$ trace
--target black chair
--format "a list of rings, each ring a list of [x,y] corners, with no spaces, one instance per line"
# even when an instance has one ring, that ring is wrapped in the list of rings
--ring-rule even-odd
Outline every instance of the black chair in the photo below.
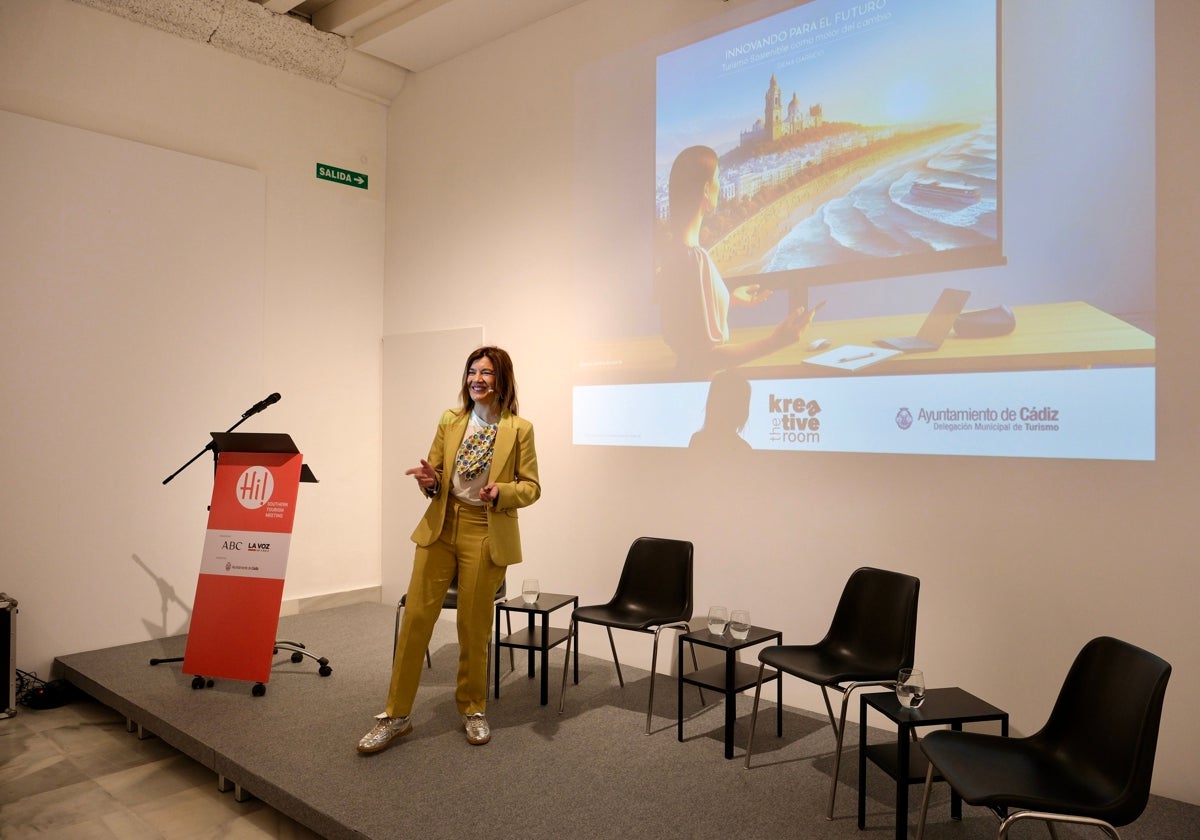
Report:
[[[582,623],[598,624],[606,627],[620,686],[624,685],[612,632],[614,628],[654,634],[646,728],[646,734],[650,734],[659,636],[664,629],[675,628],[687,633],[693,608],[693,546],[691,542],[642,536],[631,545],[614,595],[606,604],[581,606],[573,611],[567,639],[559,707],[559,715],[563,712],[572,638],[577,642],[578,625]],[[692,653],[695,666],[696,655],[693,648]]]
[[[1117,826],[1128,825],[1142,814],[1148,800],[1163,701],[1171,667],[1166,661],[1138,647],[1110,637],[1099,637],[1085,644],[1070,669],[1047,721],[1041,730],[1026,738],[1007,738],[977,733],[938,730],[927,735],[920,744],[929,761],[918,827],[918,840],[923,836],[929,798],[935,771],[969,804],[991,808],[1001,819],[998,838],[1004,840],[1013,824],[1027,819],[1044,821],[1053,838],[1055,822],[1093,825],[1118,840]]]
[[[832,820],[836,793],[849,699],[852,692],[863,687],[895,684],[900,668],[912,666],[914,659],[918,601],[920,581],[915,577],[891,571],[865,567],[856,570],[847,581],[826,636],[815,645],[782,645],[765,647],[759,654],[760,665],[744,767],[749,769],[764,670],[767,666],[820,686],[836,741],[835,761],[831,784],[827,818]],[[831,689],[842,693],[840,716],[835,718],[829,695]]]
[[[443,610],[457,610],[458,602],[458,583],[456,575],[450,584],[442,606]],[[394,661],[402,613],[406,606],[407,592],[398,601],[395,619],[395,628],[393,636],[393,659]],[[506,592],[506,578],[503,578],[499,586],[494,599],[494,606],[503,602],[507,599]],[[510,669],[515,669],[515,662],[512,649],[510,649]],[[431,656],[427,647],[426,653],[427,667],[432,668]],[[490,664],[491,660],[489,639],[489,647],[488,662],[489,666],[487,680],[490,685]],[[511,616],[509,619],[508,632],[512,634],[511,621]]]

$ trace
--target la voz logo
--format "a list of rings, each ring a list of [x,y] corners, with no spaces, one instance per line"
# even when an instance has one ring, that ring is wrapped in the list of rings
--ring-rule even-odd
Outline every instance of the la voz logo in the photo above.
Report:
[[[257,542],[253,541],[245,542],[240,540],[224,539],[221,544],[221,550],[226,551],[233,551],[270,552],[270,542]]]

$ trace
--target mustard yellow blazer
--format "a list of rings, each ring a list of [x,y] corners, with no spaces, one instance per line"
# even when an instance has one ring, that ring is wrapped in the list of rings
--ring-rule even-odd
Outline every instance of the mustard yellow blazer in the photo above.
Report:
[[[541,494],[532,424],[519,416],[504,411],[499,419],[488,481],[496,483],[499,490],[497,504],[487,506],[488,533],[486,545],[494,564],[504,566],[520,563],[522,559],[518,522],[518,509],[534,503]],[[439,489],[410,538],[419,546],[426,547],[436,542],[442,531],[451,492],[451,471],[471,414],[447,410],[442,415],[427,459],[439,476]]]

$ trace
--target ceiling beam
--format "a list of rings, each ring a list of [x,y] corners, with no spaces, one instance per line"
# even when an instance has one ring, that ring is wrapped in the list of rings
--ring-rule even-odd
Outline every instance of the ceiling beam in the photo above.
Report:
[[[278,14],[287,14],[304,1],[302,0],[254,0],[263,6],[268,11]]]
[[[374,32],[387,31],[418,18],[451,0],[336,0],[313,14],[312,25],[318,29],[351,38],[365,28],[371,26]]]
[[[385,105],[398,94],[407,76],[407,71],[391,62],[351,50],[347,39],[332,33],[321,32],[296,16],[273,13],[261,3],[248,0],[74,0],[80,3],[274,67],[290,73],[334,86]]]

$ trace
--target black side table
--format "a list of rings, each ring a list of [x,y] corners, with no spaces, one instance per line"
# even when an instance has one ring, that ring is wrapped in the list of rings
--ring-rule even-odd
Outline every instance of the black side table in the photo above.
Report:
[[[924,783],[928,767],[928,760],[912,740],[917,726],[949,725],[956,730],[961,730],[964,723],[1000,721],[1002,736],[1008,736],[1008,714],[958,687],[928,689],[921,707],[914,709],[902,708],[894,691],[860,694],[858,828],[865,829],[866,763],[870,759],[896,781],[896,840],[906,840],[908,831],[908,785]],[[875,709],[897,725],[897,741],[893,744],[867,744],[867,708]],[[961,798],[951,791],[951,818],[961,820]]]
[[[549,614],[568,605],[572,605],[572,610],[578,607],[578,596],[542,592],[533,604],[526,604],[520,596],[496,605],[496,628],[494,697],[498,699],[500,695],[500,652],[503,647],[528,650],[528,674],[531,679],[535,676],[535,651],[541,651],[540,705],[548,704],[548,651],[567,640],[570,630],[549,627]],[[527,613],[527,629],[513,631],[507,637],[501,637],[501,611]],[[578,638],[574,641],[574,679],[578,683],[579,665]],[[535,627],[535,616],[541,616],[540,627]]]
[[[683,742],[683,687],[685,683],[724,693],[725,715],[724,743],[726,760],[733,758],[733,740],[735,725],[736,695],[757,685],[759,668],[755,665],[738,662],[737,651],[774,640],[777,645],[782,644],[782,632],[752,625],[745,640],[734,639],[728,630],[722,635],[715,635],[704,629],[681,634],[678,641],[678,694],[677,739]],[[683,654],[685,642],[724,651],[725,662],[687,674],[683,674]],[[782,682],[777,671],[766,669],[763,675],[763,682],[777,680],[777,735],[782,737]]]

